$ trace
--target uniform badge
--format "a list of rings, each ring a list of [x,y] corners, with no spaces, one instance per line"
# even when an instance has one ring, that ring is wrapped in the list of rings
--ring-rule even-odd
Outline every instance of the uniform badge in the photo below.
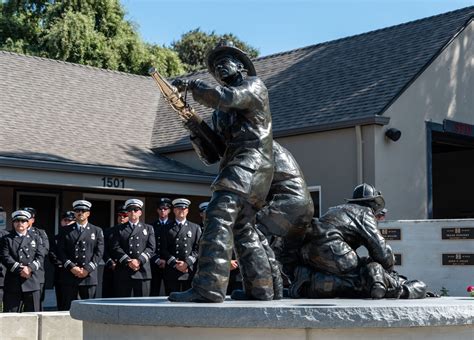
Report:
[[[96,238],[94,233],[91,234],[91,239],[94,240],[96,239],[94,238]]]
[[[187,232],[187,237],[190,238],[192,237],[192,232],[190,231]]]
[[[143,233],[146,237],[147,233],[147,230],[145,229],[143,229]]]
[[[30,244],[31,244],[32,247],[36,247],[36,243],[34,239]]]

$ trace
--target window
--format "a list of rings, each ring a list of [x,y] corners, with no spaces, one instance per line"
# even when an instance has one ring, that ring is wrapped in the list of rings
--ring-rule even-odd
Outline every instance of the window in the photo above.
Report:
[[[313,201],[314,207],[314,217],[320,218],[321,214],[321,186],[311,186],[307,188],[310,192]]]

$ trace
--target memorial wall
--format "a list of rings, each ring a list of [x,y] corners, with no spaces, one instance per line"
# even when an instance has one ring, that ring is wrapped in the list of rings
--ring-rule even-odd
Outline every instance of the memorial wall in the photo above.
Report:
[[[474,219],[448,219],[444,220],[404,220],[379,222],[379,230],[391,246],[395,254],[396,262],[395,270],[411,279],[418,279],[426,282],[429,290],[440,293],[444,291],[450,296],[467,296],[466,287],[474,284]],[[366,250],[358,249],[359,254],[366,255]]]

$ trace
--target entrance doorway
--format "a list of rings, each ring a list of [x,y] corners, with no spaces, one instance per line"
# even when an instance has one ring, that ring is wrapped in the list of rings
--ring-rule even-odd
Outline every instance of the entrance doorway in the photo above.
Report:
[[[35,226],[45,230],[50,239],[54,238],[56,232],[56,228],[58,224],[58,195],[56,194],[35,193],[27,192],[17,192],[17,209],[28,207],[33,207],[36,211]]]
[[[55,235],[58,224],[58,194],[35,193],[29,192],[17,192],[17,209],[28,207],[33,207],[36,211],[35,222],[34,226],[45,230],[49,239],[50,247]],[[53,286],[53,275],[54,277],[53,267],[49,261],[49,257],[46,257],[44,262],[46,279],[45,285],[47,289],[51,289]]]
[[[474,137],[464,134],[455,133],[446,128],[446,123],[443,129],[433,129],[431,132],[431,177],[432,209],[430,217],[436,219],[459,218],[474,218],[474,206],[472,203],[472,193],[474,189],[474,178],[472,175],[474,172]],[[470,125],[462,124],[465,127]]]
[[[124,204],[128,197],[96,194],[85,194],[84,199],[92,203],[91,212],[89,222],[99,227],[100,227],[104,230],[110,228],[116,224],[116,214],[118,209]],[[145,199],[142,196],[141,200],[145,203]]]

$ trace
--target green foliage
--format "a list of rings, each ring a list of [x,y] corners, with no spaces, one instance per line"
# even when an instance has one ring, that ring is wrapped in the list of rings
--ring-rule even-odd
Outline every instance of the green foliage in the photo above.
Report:
[[[446,287],[442,286],[440,290],[440,296],[449,296],[449,291]]]
[[[0,3],[0,49],[31,55],[35,55],[77,63],[139,74],[146,74],[150,66],[155,66],[164,76],[171,76],[180,74],[184,72],[184,68],[177,54],[169,49],[153,45],[145,44],[138,35],[136,27],[124,18],[125,12],[119,0],[8,0]]]
[[[234,45],[239,48],[248,53],[250,57],[254,58],[258,56],[258,50],[250,46],[236,37],[234,34],[227,34],[219,35],[214,32],[206,33],[197,28],[182,35],[180,40],[172,43],[173,50],[177,52],[179,57],[185,64],[186,71],[191,72],[197,71],[206,67],[206,56],[209,50],[213,48],[221,39],[233,41]]]

